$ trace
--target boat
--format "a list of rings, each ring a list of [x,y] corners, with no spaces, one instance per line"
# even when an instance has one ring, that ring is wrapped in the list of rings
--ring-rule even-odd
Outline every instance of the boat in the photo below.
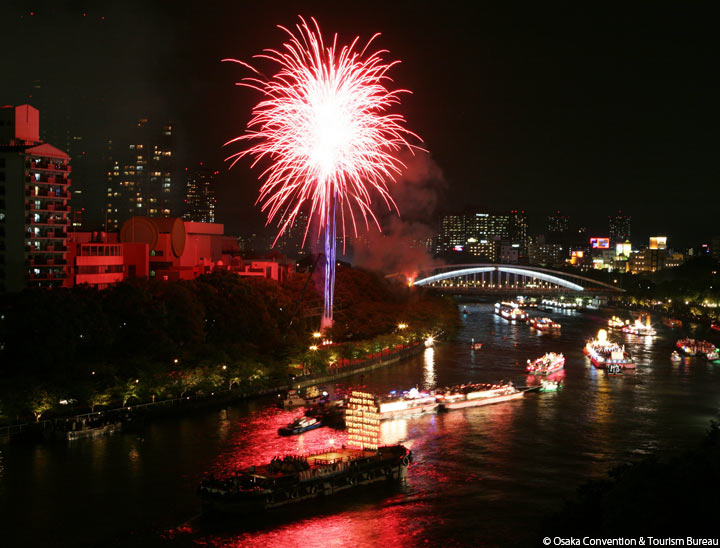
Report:
[[[440,410],[444,411],[463,408],[488,405],[518,399],[524,397],[524,392],[516,389],[511,382],[503,383],[501,382],[497,384],[469,384],[453,387],[448,389],[443,393],[436,394],[437,400]]]
[[[539,392],[555,392],[561,389],[563,385],[561,381],[557,380],[553,380],[543,379],[539,388]]]
[[[718,331],[720,331],[720,324],[712,323],[710,327],[712,329]]]
[[[587,342],[583,350],[585,354],[589,356],[593,365],[598,368],[604,368],[610,365],[619,365],[624,369],[634,369],[636,366],[634,359],[625,351],[625,347],[612,342],[607,339],[607,333],[605,329],[599,330],[597,338]]]
[[[524,322],[528,320],[528,313],[521,309],[517,303],[509,302],[495,303],[495,313],[507,320],[511,322]]]
[[[278,428],[278,433],[283,436],[298,435],[303,433],[323,426],[323,423],[317,417],[301,417],[284,427]]]
[[[713,361],[713,362],[720,359],[720,354],[717,349],[710,351],[705,356],[708,361]]]
[[[299,390],[292,389],[287,392],[285,399],[279,401],[279,405],[281,408],[288,409],[309,405],[314,405],[320,402],[327,397],[327,392],[320,393],[316,387],[310,387],[304,396],[301,394]]]
[[[471,344],[470,346],[471,350],[479,350],[481,349],[483,344],[481,343],[476,343],[474,338],[471,339]]]
[[[380,420],[387,420],[405,416],[419,415],[420,414],[437,411],[438,405],[435,395],[431,393],[419,392],[416,387],[411,390],[399,393],[395,391],[386,396],[378,398],[379,408],[379,416]]]
[[[611,329],[619,329],[624,327],[625,323],[622,319],[617,316],[612,316],[608,321],[608,327]]]
[[[673,318],[669,318],[664,317],[662,320],[663,325],[664,325],[671,328],[677,328],[682,327],[683,323],[681,320]]]
[[[327,497],[348,489],[379,482],[405,481],[408,467],[412,460],[412,452],[400,444],[370,449],[334,448],[317,453],[301,456],[290,455],[283,458],[277,457],[265,465],[253,466],[239,472],[222,477],[209,476],[201,482],[198,491],[204,512],[237,513],[262,512],[291,504],[322,497]]]
[[[561,324],[553,321],[549,318],[545,317],[538,317],[532,318],[529,322],[531,327],[535,328],[536,330],[544,332],[553,330],[557,330],[561,329]]]
[[[527,360],[526,370],[531,374],[536,375],[548,375],[563,369],[565,361],[565,359],[562,353],[558,354],[551,352],[533,361]]]
[[[677,351],[673,351],[670,356],[670,358],[671,362],[675,363],[679,363],[682,361],[682,357],[680,355]]]
[[[624,325],[621,329],[622,332],[630,335],[641,336],[655,336],[656,332],[649,323],[649,317],[647,324],[643,324],[640,320],[636,320],[634,324],[628,324]]]
[[[680,339],[676,342],[676,347],[688,356],[702,355],[706,355],[715,351],[716,351],[716,346],[707,341],[701,340],[702,341],[688,338]]]

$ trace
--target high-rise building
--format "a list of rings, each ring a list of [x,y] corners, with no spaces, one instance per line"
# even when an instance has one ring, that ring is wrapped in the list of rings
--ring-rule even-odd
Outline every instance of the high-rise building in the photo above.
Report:
[[[513,245],[517,244],[518,253],[521,255],[525,255],[527,251],[528,223],[526,214],[524,210],[511,210],[509,218],[509,236],[510,240]]]
[[[572,242],[572,236],[570,229],[569,217],[558,210],[546,217],[545,237],[548,243],[562,244],[563,246],[568,247]]]
[[[210,223],[215,223],[215,208],[216,204],[215,189],[215,178],[217,171],[213,172],[201,163],[199,168],[187,172],[185,204],[185,209],[183,213],[183,219],[187,221]]]
[[[467,240],[466,227],[466,215],[455,214],[444,216],[441,221],[440,229],[437,240],[437,253],[441,254],[453,251],[463,251]]]
[[[624,242],[631,239],[631,216],[623,215],[622,211],[618,211],[617,216],[609,216],[609,235],[612,245],[620,242]]]
[[[42,143],[39,137],[39,111],[28,104],[16,107],[0,107],[0,291],[17,291],[29,286],[53,287],[65,284],[68,278],[67,261],[67,246],[70,205],[70,157],[64,152],[47,143]]]
[[[469,213],[466,217],[466,233],[467,237],[465,251],[474,256],[493,262],[497,260],[500,254],[500,244],[501,240],[508,240],[510,235],[510,215],[506,214],[499,214],[482,212]]]
[[[567,252],[564,248],[562,244],[558,243],[547,242],[543,235],[539,235],[531,238],[528,245],[528,257],[529,263],[533,265],[552,266],[560,266],[564,264],[567,256]]]
[[[159,129],[152,126],[147,118],[140,118],[134,128],[133,135],[129,143],[123,144],[110,140],[108,146],[106,179],[107,183],[107,230],[118,230],[121,224],[132,216],[167,217],[171,216],[171,199],[174,158],[174,148],[172,127],[170,123],[163,124]]]
[[[548,236],[567,233],[569,229],[569,217],[563,214],[558,210],[546,218],[546,231]]]
[[[527,235],[527,221],[524,211],[513,210],[509,213],[501,213],[482,211],[473,211],[468,213],[447,215],[442,218],[440,231],[437,238],[437,253],[441,254],[456,251],[463,251],[471,255],[493,262],[499,260],[501,253],[501,242],[517,246],[519,256],[524,254],[525,242]]]

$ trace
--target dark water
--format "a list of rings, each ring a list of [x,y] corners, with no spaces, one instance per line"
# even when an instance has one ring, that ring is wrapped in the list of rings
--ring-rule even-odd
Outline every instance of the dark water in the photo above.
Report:
[[[383,546],[506,546],[531,537],[540,518],[561,505],[563,498],[589,477],[602,475],[613,465],[658,449],[677,449],[697,441],[720,408],[720,368],[698,358],[674,367],[668,358],[678,334],[656,322],[659,336],[651,340],[624,337],[638,364],[637,373],[613,378],[593,368],[582,353],[583,342],[605,324],[606,316],[598,312],[550,314],[564,326],[560,335],[539,335],[525,325],[512,325],[492,314],[490,305],[469,305],[464,329],[457,342],[430,349],[414,359],[341,383],[341,387],[360,386],[380,392],[417,385],[428,388],[470,381],[512,380],[517,386],[529,383],[521,364],[548,351],[561,351],[566,355],[565,387],[560,393],[530,394],[518,401],[382,423],[382,442],[410,445],[416,457],[405,489],[361,492],[275,514],[262,520],[244,518],[215,522],[200,519],[195,489],[204,472],[249,465],[289,451],[306,451],[344,442],[344,433],[322,428],[294,438],[279,438],[276,429],[301,413],[271,407],[272,399],[259,400],[224,410],[154,422],[142,432],[67,443],[0,446],[0,545],[5,546],[155,546],[171,541],[182,546],[277,547],[308,546],[334,547]],[[468,350],[471,337],[485,344],[480,352]],[[700,330],[692,334],[712,340],[713,334]]]

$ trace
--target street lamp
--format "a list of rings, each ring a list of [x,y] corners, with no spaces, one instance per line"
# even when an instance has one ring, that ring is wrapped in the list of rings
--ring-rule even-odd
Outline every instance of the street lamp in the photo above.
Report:
[[[312,345],[308,348],[312,351],[316,351],[318,350],[318,346],[316,345]]]
[[[322,337],[322,333],[317,331],[312,334],[312,335],[314,339],[320,339]]]
[[[398,325],[398,329],[406,329],[408,326],[409,325],[405,323],[401,323],[399,324]]]

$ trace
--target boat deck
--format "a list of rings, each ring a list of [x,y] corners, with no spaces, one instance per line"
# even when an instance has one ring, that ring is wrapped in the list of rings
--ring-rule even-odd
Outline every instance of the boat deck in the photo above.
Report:
[[[352,460],[359,458],[375,456],[376,452],[374,451],[368,451],[357,449],[343,448],[309,456],[305,458],[310,466],[332,464]]]

